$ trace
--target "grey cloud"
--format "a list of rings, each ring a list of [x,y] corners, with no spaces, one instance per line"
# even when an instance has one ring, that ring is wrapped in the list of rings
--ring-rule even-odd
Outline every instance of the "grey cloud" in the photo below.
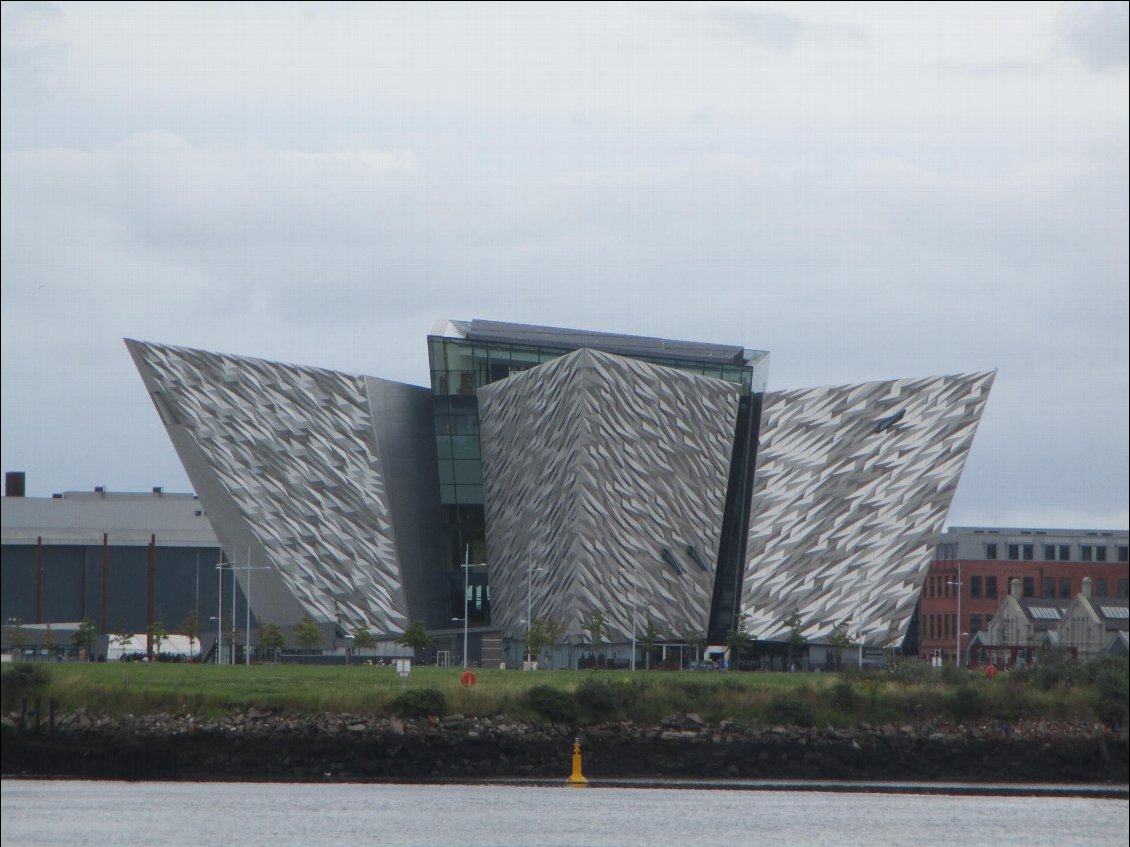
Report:
[[[1106,2],[1068,2],[1063,4],[1058,24],[1058,30],[1061,41],[1068,51],[1094,69],[1100,71],[1109,71],[1127,67],[1130,62],[1130,5],[1122,0],[1110,0]]]

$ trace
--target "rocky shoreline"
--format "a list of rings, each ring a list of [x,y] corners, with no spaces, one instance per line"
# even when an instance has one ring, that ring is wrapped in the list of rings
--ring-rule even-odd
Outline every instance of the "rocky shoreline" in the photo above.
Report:
[[[1130,780],[1130,752],[1125,731],[1117,734],[1098,724],[1047,720],[946,722],[934,721],[915,726],[858,726],[852,729],[748,726],[732,720],[710,725],[693,714],[670,716],[654,727],[616,721],[575,729],[562,725],[453,715],[412,720],[360,714],[288,715],[254,707],[214,721],[194,716],[147,715],[110,718],[81,711],[56,715],[51,725],[21,726],[17,714],[2,717],[2,773],[6,776],[70,777],[104,779],[261,780],[466,780],[507,778],[558,779],[569,775],[573,738],[581,737],[585,774],[593,778],[968,781],[1027,783],[1127,784]]]

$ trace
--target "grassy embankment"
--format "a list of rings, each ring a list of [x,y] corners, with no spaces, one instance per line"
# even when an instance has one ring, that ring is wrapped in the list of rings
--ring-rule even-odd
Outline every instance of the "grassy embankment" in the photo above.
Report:
[[[160,713],[212,717],[251,707],[276,709],[291,715],[332,712],[409,716],[426,711],[532,720],[548,719],[580,725],[616,719],[652,724],[671,714],[695,712],[709,723],[727,719],[759,724],[831,725],[846,728],[861,722],[920,724],[929,720],[1056,719],[1104,722],[1111,726],[1126,726],[1129,677],[1126,660],[1105,660],[1084,665],[1052,660],[1033,671],[1002,674],[991,680],[980,674],[949,669],[941,672],[911,661],[892,671],[864,675],[591,671],[476,671],[478,683],[470,689],[460,685],[461,668],[414,667],[409,679],[403,682],[392,668],[285,665],[231,666],[160,664],[74,664],[9,666],[3,673],[3,709],[16,710],[25,696],[53,699],[62,711],[85,710],[110,716]]]

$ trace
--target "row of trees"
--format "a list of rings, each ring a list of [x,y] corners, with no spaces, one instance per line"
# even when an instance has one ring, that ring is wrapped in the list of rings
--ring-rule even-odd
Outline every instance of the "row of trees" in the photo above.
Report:
[[[565,632],[563,621],[550,617],[532,620],[523,638],[526,655],[538,657],[562,638]],[[748,629],[747,615],[740,615],[737,626],[727,632],[726,643],[736,666],[737,661],[753,652],[758,639]],[[307,616],[292,629],[293,641],[302,649],[315,649],[324,646],[325,636],[317,622]],[[782,623],[788,631],[787,644],[789,666],[807,643],[800,614],[794,608]],[[609,622],[604,610],[593,610],[582,626],[593,646],[600,645],[609,639]],[[842,666],[842,654],[858,644],[848,631],[851,621],[850,617],[835,626],[829,641],[838,667]],[[396,643],[414,650],[432,648],[435,642],[427,632],[423,621],[417,620],[410,625]],[[266,652],[275,653],[286,648],[286,639],[281,628],[272,622],[262,622],[259,629],[260,647]],[[99,634],[94,623],[88,618],[81,623],[71,640],[71,645],[93,657]],[[649,613],[639,643],[643,648],[647,668],[655,645],[662,640],[662,634]],[[354,648],[369,649],[378,645],[377,636],[366,627],[354,628],[351,636]],[[188,637],[194,652],[200,633],[200,618],[193,612],[181,623],[180,632]],[[169,634],[162,621],[156,621],[147,631],[155,653],[159,653]],[[698,632],[676,633],[676,639],[700,650],[705,646],[705,638]],[[131,642],[133,634],[120,622],[110,642],[124,648]],[[18,624],[8,635],[12,646],[19,648],[28,641]],[[59,646],[48,624],[40,646],[52,652]],[[239,633],[226,618],[222,624],[230,634],[231,643],[237,643]]]

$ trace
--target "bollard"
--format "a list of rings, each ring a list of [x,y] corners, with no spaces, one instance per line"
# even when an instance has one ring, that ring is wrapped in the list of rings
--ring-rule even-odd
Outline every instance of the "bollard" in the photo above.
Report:
[[[582,775],[582,763],[579,737],[576,737],[573,745],[572,764],[572,773],[566,783],[571,786],[584,786],[588,784],[588,780]]]

